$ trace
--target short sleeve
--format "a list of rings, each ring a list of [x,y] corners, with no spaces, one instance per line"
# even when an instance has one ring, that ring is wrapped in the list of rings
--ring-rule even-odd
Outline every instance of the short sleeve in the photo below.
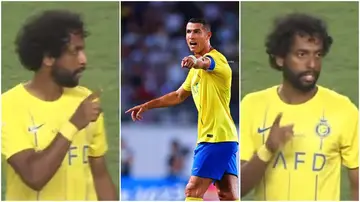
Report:
[[[94,133],[93,137],[89,146],[89,156],[95,157],[104,156],[108,149],[108,146],[106,136],[106,131],[104,125],[104,119],[103,114],[101,114],[96,122],[95,121]]]
[[[212,52],[205,55],[206,58],[210,59],[210,66],[207,71],[215,74],[219,76],[224,79],[225,79],[231,76],[231,69],[225,57],[221,56],[220,54],[214,53],[213,54]]]
[[[190,69],[186,78],[186,79],[182,85],[183,89],[187,91],[191,91],[191,83],[192,79],[193,71],[194,70]]]
[[[359,150],[358,123],[358,110],[353,103],[351,107],[348,111],[350,112],[346,115],[347,120],[346,121],[346,126],[344,126],[344,131],[341,137],[341,147],[340,145],[342,162],[345,167],[352,169],[354,168],[358,168],[359,164],[359,160],[358,158],[359,154]]]
[[[1,130],[2,134],[1,135],[1,140],[2,148],[1,150],[3,157],[4,155],[7,160],[15,154],[28,149],[34,149],[34,145],[31,138],[31,133],[30,135],[25,126],[21,121],[21,116],[23,113],[17,109],[12,109],[12,107],[7,104],[3,102],[2,105],[2,115]]]
[[[251,118],[251,101],[249,98],[249,96],[245,96],[241,102],[240,107],[240,155],[241,161],[249,161],[255,153],[255,149],[252,137],[251,128],[251,123],[252,125]]]

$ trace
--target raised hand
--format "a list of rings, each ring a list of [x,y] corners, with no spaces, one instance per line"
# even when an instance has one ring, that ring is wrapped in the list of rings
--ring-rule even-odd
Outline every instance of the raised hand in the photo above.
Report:
[[[126,111],[125,113],[127,113],[131,112],[131,116],[133,121],[142,120],[143,118],[141,114],[146,111],[148,110],[148,109],[145,104],[141,104],[143,105],[139,105],[132,108]]]
[[[98,118],[100,114],[102,111],[99,101],[95,101],[100,97],[102,91],[100,90],[91,94],[83,100],[74,113],[71,118],[70,121],[72,123],[80,130],[84,128],[91,122],[95,122]]]
[[[265,143],[268,150],[274,153],[275,152],[280,148],[285,145],[286,142],[293,137],[293,127],[294,125],[292,124],[281,127],[280,126],[280,122],[282,117],[282,113],[278,114],[270,130],[270,132],[267,140],[266,143]]]

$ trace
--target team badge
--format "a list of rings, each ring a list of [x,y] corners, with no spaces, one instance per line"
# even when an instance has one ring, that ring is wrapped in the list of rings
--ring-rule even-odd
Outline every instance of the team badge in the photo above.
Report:
[[[318,136],[322,138],[324,138],[328,136],[331,132],[331,130],[330,126],[325,118],[322,118],[318,124],[316,126],[315,131]]]

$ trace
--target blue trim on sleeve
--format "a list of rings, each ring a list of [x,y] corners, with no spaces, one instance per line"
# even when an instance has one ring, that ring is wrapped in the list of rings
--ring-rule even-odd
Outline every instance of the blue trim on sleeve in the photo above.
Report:
[[[210,67],[208,69],[209,71],[213,71],[215,68],[215,61],[211,56],[207,55],[206,57],[210,59]]]

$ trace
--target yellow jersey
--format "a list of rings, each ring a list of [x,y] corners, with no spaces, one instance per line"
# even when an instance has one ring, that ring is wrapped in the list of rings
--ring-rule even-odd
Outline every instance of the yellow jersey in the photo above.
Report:
[[[340,200],[340,187],[341,165],[350,168],[358,168],[359,164],[358,156],[359,152],[358,143],[358,109],[348,98],[329,89],[319,86],[316,95],[306,103],[295,105],[290,105],[283,102],[278,95],[278,85],[264,90],[246,95],[241,102],[241,123],[240,127],[241,143],[240,152],[242,161],[249,161],[259,148],[265,143],[272,125],[278,113],[282,112],[283,116],[279,126],[294,124],[294,136],[280,151],[276,152],[269,164],[262,180],[255,188],[255,200],[269,200],[273,201],[286,200]]]
[[[221,53],[214,49],[203,56],[208,57],[212,60],[214,65],[207,70],[191,68],[185,81],[182,86],[184,90],[191,91],[194,102],[198,111],[198,143],[205,142],[213,143],[220,142],[226,142],[233,141],[238,142],[237,130],[231,115],[229,106],[231,94],[232,71],[225,57]]]
[[[60,126],[65,122],[69,120],[79,105],[91,92],[87,89],[83,87],[68,88],[64,90],[63,94],[58,100],[51,102],[43,101],[30,94],[24,87],[23,84],[20,84],[2,94],[2,154],[6,160],[15,154],[26,149],[33,149],[37,151],[41,151],[47,147],[55,137],[58,132]],[[25,184],[11,166],[5,160],[6,166],[6,200],[97,200],[91,172],[88,160],[88,156],[100,156],[104,155],[108,147],[106,140],[105,133],[103,116],[101,115],[98,120],[77,133],[60,167],[50,181],[39,192],[32,189]]]

